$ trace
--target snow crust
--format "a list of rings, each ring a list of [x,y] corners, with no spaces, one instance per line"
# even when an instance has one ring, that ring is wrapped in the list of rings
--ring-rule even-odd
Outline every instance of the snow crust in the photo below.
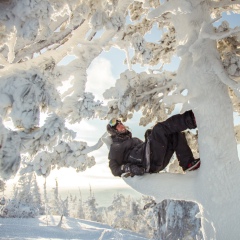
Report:
[[[148,239],[130,231],[124,230],[116,230],[111,227],[107,225],[101,224],[96,222],[64,217],[63,222],[61,227],[56,226],[60,220],[61,216],[54,216],[50,217],[42,216],[38,218],[16,219],[18,218],[1,218],[0,221],[1,238],[6,239],[13,238],[17,240],[24,239],[38,239],[45,240],[53,238],[56,239],[71,239],[92,240],[96,239],[101,240],[108,240],[112,239],[117,240],[144,240]]]

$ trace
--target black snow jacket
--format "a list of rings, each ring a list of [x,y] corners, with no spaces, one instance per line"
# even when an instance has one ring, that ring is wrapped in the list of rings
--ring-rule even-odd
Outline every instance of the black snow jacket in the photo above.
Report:
[[[126,164],[129,163],[134,164],[140,166],[144,166],[145,162],[144,160],[145,144],[144,142],[137,138],[132,138],[131,136],[127,135],[127,137],[120,138],[116,136],[112,136],[113,143],[111,145],[108,157],[110,161],[109,162],[109,166],[114,176],[120,176],[124,172],[121,170],[121,166]]]

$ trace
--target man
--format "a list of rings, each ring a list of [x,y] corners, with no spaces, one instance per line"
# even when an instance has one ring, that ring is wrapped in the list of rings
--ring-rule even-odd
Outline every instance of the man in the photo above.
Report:
[[[164,169],[168,164],[175,151],[180,165],[184,171],[189,171],[198,169],[200,166],[200,159],[194,159],[192,152],[188,145],[184,135],[181,132],[187,129],[192,129],[197,127],[194,115],[192,111],[187,111],[186,113],[174,115],[166,120],[167,121],[157,123],[152,130],[147,130],[145,134],[145,142],[144,142],[137,138],[132,137],[131,132],[123,125],[121,121],[115,118],[111,120],[107,126],[107,132],[111,135],[112,141],[109,153],[109,166],[114,176],[120,176],[124,173],[130,173],[132,176],[137,175],[142,175],[147,172],[152,173],[156,173]]]

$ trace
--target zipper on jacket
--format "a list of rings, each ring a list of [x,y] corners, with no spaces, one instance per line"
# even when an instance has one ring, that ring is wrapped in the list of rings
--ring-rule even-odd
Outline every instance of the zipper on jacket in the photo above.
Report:
[[[131,158],[141,162],[143,160],[141,159],[135,158],[130,155],[129,158]]]

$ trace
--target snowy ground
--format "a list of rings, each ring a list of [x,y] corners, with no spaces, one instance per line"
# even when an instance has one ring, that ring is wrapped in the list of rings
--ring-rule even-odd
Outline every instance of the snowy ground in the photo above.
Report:
[[[71,218],[63,218],[63,222],[61,227],[56,226],[59,224],[60,216],[48,217],[48,226],[46,216],[42,216],[38,218],[19,219],[15,218],[8,219],[6,218],[0,218],[0,239],[5,240],[7,239],[22,240],[39,239],[37,240],[52,239],[56,240],[59,239],[67,239],[90,240],[146,240],[148,239],[137,234],[130,231],[122,230],[117,230],[107,225],[102,224],[90,221],[83,220]]]

